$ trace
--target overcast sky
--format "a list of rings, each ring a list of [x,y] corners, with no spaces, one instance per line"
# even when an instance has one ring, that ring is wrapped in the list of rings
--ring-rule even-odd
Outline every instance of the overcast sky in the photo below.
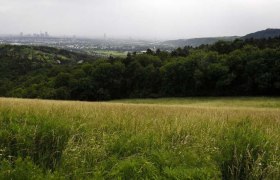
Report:
[[[102,37],[105,32],[108,37],[119,38],[126,38],[130,37],[135,38],[170,39],[199,37],[237,35],[244,35],[251,32],[268,28],[280,28],[280,0],[0,0],[0,34],[4,34],[35,33],[48,31],[52,35],[72,35],[94,37]]]

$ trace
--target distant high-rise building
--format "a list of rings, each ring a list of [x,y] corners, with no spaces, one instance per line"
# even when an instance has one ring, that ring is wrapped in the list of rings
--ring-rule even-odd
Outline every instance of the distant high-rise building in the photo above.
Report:
[[[107,36],[105,32],[104,34],[104,40],[108,39],[107,38]]]
[[[45,37],[49,37],[49,36],[48,32],[45,32]]]
[[[39,36],[42,37],[44,37],[44,33],[42,33],[41,30]]]
[[[23,32],[20,32],[20,36],[23,37]]]

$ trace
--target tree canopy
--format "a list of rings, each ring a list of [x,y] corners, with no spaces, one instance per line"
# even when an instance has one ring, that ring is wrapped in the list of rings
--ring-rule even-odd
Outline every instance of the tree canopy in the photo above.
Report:
[[[280,38],[272,38],[268,39],[262,39],[236,40],[232,42],[226,42],[220,41],[212,45],[203,45],[197,48],[187,47],[179,48],[169,52],[159,50],[153,51],[149,49],[145,54],[129,53],[126,58],[118,58],[98,59],[92,56],[46,47],[20,46],[15,46],[5,45],[0,47],[0,96],[11,97],[36,98],[80,100],[89,100],[87,101],[127,98],[170,97],[203,96],[276,96],[280,95]],[[84,63],[77,63],[81,61],[82,59]]]

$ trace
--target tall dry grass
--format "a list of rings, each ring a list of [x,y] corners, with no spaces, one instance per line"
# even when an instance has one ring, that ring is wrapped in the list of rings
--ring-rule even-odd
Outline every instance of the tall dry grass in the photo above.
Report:
[[[203,99],[181,100],[176,105],[176,98],[171,101],[165,100],[150,100],[148,104],[135,100],[136,104],[131,101],[101,103],[61,101],[29,100],[1,98],[0,103],[1,124],[0,131],[1,139],[0,144],[1,156],[0,177],[16,177],[24,172],[39,170],[37,174],[26,177],[36,179],[36,175],[45,178],[53,178],[58,177],[68,179],[94,178],[109,179],[214,179],[278,179],[280,175],[280,153],[279,149],[280,137],[280,118],[279,99],[260,98],[248,99]],[[22,166],[30,167],[23,172]]]

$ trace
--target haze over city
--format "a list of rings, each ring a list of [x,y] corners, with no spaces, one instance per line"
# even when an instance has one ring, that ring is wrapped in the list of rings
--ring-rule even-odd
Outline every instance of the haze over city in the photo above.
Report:
[[[0,34],[12,34],[42,32],[48,32],[53,35],[74,35],[88,37],[101,37],[106,33],[108,37],[119,38],[141,38],[164,39],[189,38],[198,37],[240,35],[244,35],[250,32],[267,28],[280,28],[280,5],[279,0],[209,0],[198,0],[196,1],[184,0],[104,0],[100,1],[96,0],[19,0],[0,0],[0,23],[1,25]]]

